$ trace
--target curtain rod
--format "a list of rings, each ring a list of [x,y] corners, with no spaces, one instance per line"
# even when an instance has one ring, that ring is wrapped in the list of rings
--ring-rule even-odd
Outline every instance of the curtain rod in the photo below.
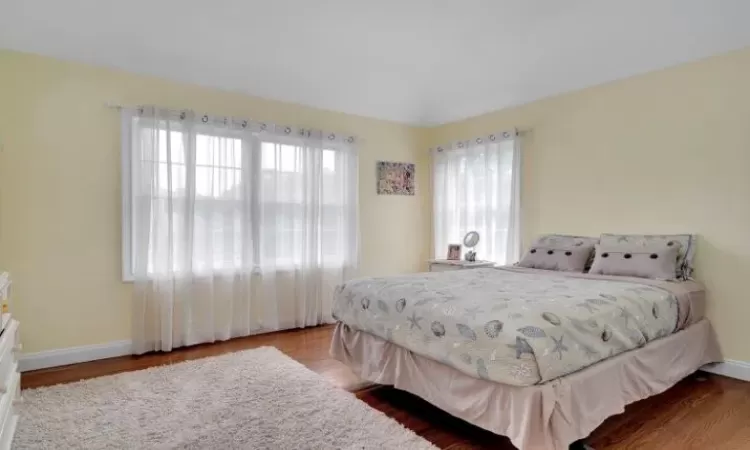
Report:
[[[523,136],[529,134],[533,131],[533,128],[520,129],[515,127],[514,128],[492,133],[484,134],[470,138],[458,139],[452,140],[446,144],[433,146],[428,150],[432,151],[434,150],[440,152],[447,150],[464,148],[467,144],[470,145],[473,143],[480,144],[487,142],[498,142],[510,139],[515,136]]]
[[[322,131],[312,127],[290,126],[282,124],[278,124],[271,122],[263,122],[253,119],[247,119],[248,122],[262,123],[264,125],[281,127],[289,130],[294,129],[303,129],[309,131],[320,132],[327,136],[337,136],[337,139],[344,135],[349,143],[356,142],[360,144],[368,141],[361,137],[349,133],[326,131]],[[126,105],[110,102],[105,102],[104,107],[117,110],[130,109],[136,109],[148,107],[152,107],[172,111],[184,111],[197,112],[190,108],[182,108],[162,107],[154,105]],[[231,118],[245,120],[245,118],[236,116],[217,114],[206,114],[206,116],[214,116]],[[203,115],[204,113],[198,113]]]

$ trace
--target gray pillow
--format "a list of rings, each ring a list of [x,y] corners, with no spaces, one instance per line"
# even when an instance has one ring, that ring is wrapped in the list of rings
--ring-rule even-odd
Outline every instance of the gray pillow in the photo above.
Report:
[[[589,273],[596,274],[626,276],[666,280],[675,280],[681,245],[674,242],[671,246],[661,245],[644,246],[638,245],[610,245],[600,244],[596,246],[596,253],[594,262]]]
[[[533,243],[531,247],[548,246],[573,247],[587,246],[591,248],[589,259],[586,263],[584,270],[588,270],[593,262],[594,255],[593,252],[593,247],[599,242],[599,238],[583,236],[556,234],[540,235]]]
[[[593,249],[592,245],[569,246],[551,245],[538,245],[530,248],[518,264],[521,267],[570,272],[584,272],[588,260]]]
[[[599,242],[603,245],[636,245],[644,247],[659,246],[672,246],[679,242],[680,246],[679,256],[676,269],[676,278],[682,280],[687,280],[692,276],[693,270],[693,261],[695,250],[695,235],[689,234],[657,235],[641,235],[633,234],[629,235],[617,234],[602,234]]]

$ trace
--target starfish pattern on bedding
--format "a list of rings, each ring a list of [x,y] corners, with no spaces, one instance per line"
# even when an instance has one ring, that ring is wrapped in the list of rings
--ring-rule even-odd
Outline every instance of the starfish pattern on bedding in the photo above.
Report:
[[[532,375],[532,370],[528,366],[524,365],[515,365],[510,368],[511,377],[512,375],[516,379],[526,379]]]
[[[410,330],[416,327],[417,328],[421,330],[421,327],[419,323],[423,318],[421,317],[417,317],[416,312],[417,311],[413,311],[411,316],[406,318],[408,319],[407,320],[410,324]]]
[[[564,335],[561,335],[561,336],[558,341],[554,336],[550,336],[553,341],[554,341],[555,345],[552,351],[553,352],[558,352],[558,359],[562,360],[562,354],[563,352],[567,352],[569,350],[567,346],[563,344]]]

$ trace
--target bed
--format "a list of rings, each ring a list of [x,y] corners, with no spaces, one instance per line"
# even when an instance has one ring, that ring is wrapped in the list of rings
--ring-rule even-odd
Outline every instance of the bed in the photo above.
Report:
[[[507,267],[353,280],[337,288],[334,301],[334,315],[338,321],[331,345],[331,355],[349,366],[363,379],[405,390],[464,420],[508,438],[519,449],[567,449],[569,445],[589,435],[607,417],[622,412],[627,404],[662,392],[706,363],[722,359],[709,322],[704,318],[705,294],[701,285],[695,281],[672,282],[647,279]]]

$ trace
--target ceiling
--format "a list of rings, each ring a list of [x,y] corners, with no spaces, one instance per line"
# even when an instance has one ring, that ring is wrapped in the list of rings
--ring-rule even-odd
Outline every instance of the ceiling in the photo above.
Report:
[[[696,59],[750,45],[750,0],[437,0],[133,0],[123,1],[81,0],[0,0],[0,47],[111,67],[336,111],[419,125],[436,125]]]

